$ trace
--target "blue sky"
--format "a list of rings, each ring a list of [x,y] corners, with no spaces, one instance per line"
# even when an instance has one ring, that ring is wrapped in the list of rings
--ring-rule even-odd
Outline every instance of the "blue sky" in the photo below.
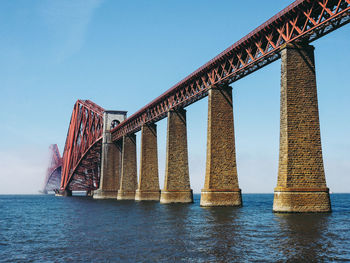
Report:
[[[73,0],[50,1],[2,0],[0,6],[0,87],[1,94],[0,133],[0,193],[36,193],[43,181],[49,144],[57,143],[62,153],[73,106],[77,99],[90,99],[106,109],[128,111],[130,115],[238,40],[292,2],[288,0],[215,1],[203,0],[151,1]],[[273,192],[277,179],[279,131],[280,60],[232,84],[233,90],[237,161],[239,182],[243,192]],[[332,192],[350,192],[350,116],[348,71],[350,58],[350,24],[313,43],[315,48],[322,144],[327,182]],[[191,184],[195,192],[199,192],[204,185],[207,108],[207,97],[187,108],[189,157]],[[165,161],[166,119],[158,122],[158,138],[160,182],[163,186]]]

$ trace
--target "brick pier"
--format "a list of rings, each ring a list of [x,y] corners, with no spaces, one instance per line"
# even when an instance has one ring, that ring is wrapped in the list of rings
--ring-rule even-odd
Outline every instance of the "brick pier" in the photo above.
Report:
[[[166,153],[166,165],[164,189],[161,192],[160,203],[188,203],[193,202],[193,197],[192,190],[190,187],[188,160],[187,138],[186,117],[186,112],[183,108],[178,110],[170,110],[168,113],[167,134]]]
[[[154,124],[145,125],[141,127],[141,150],[140,163],[139,184],[138,188],[136,192],[135,200],[141,201],[142,200],[160,200],[159,176],[158,175],[158,165],[157,142],[157,126]]]
[[[129,135],[123,136],[122,159],[122,169],[120,182],[120,186],[117,197],[118,200],[135,200],[135,192],[137,188],[137,172],[136,149],[136,137],[134,133]]]
[[[208,116],[207,139],[206,171],[204,188],[201,192],[200,206],[242,206],[241,190],[239,188],[237,174],[235,147],[234,128],[232,98],[232,89],[229,85],[221,88],[217,87],[213,87],[209,90],[208,97]]]
[[[326,183],[323,163],[320,132],[315,69],[314,54],[314,47],[309,45],[295,45],[287,44],[281,51],[281,109],[280,132],[280,144],[278,178],[277,186],[274,192],[274,197],[273,210],[276,212],[331,212],[331,207],[329,193]]]

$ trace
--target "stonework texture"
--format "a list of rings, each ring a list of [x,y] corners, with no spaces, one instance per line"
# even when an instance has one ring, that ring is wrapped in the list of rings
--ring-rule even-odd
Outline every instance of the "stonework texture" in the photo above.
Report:
[[[181,202],[185,203],[189,202],[193,202],[193,198],[192,191],[190,187],[188,160],[187,138],[186,117],[186,112],[183,108],[178,110],[170,110],[168,113],[167,134],[166,153],[166,165],[164,189],[161,192],[160,203],[166,203]]]
[[[93,199],[117,199],[117,195],[120,185],[121,159],[121,153],[119,148],[116,144],[112,143],[103,143],[102,146],[101,171],[100,186],[98,190],[94,192]]]
[[[242,205],[242,200],[240,188],[239,190],[225,190],[221,191],[217,189],[213,191],[202,189],[201,194],[200,206],[206,207],[221,206],[232,206],[241,207]]]
[[[157,130],[155,124],[144,124],[141,129],[141,149],[140,164],[139,183],[138,188],[136,192],[135,200],[141,201],[142,200],[159,200],[160,198],[159,178],[158,173],[158,166],[157,143]]]
[[[123,136],[122,157],[122,170],[121,174],[120,187],[118,193],[117,200],[135,200],[135,192],[137,188],[137,172],[136,149],[136,138],[135,134],[130,134],[132,135]]]
[[[307,45],[299,46],[288,44],[281,51],[281,58],[282,62],[281,73],[281,97],[280,144],[278,178],[274,201],[274,211],[279,212],[326,212],[331,210],[328,191],[325,178],[322,154],[319,120],[317,94],[314,55],[314,47]],[[324,202],[323,206],[318,202]]]
[[[233,111],[232,98],[232,88],[228,86],[223,87],[213,87],[209,90],[208,97],[208,116],[207,139],[206,171],[204,189],[202,189],[200,206],[242,206],[241,193],[238,183],[235,148]]]
[[[330,212],[330,199],[328,191],[318,191],[314,192],[310,191],[282,192],[277,192],[275,191],[274,195],[274,199],[273,210],[276,212]]]

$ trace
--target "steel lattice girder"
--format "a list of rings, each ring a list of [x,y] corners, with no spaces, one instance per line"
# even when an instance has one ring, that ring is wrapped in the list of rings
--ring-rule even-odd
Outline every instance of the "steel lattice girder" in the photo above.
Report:
[[[102,139],[98,139],[90,148],[84,155],[84,156],[80,161],[73,173],[68,185],[67,184],[67,188],[71,190],[82,190],[86,191],[91,190],[95,190],[99,187],[100,173],[101,151]]]
[[[61,174],[62,160],[57,144],[51,144],[49,148],[50,159],[48,168],[47,169],[45,178],[42,190],[42,192],[52,191],[58,189],[59,189],[60,185],[61,178]]]
[[[208,88],[214,85],[226,85],[234,82],[280,58],[280,50],[283,45],[287,43],[296,43],[298,42],[309,43],[350,22],[350,0],[298,0],[280,12],[246,36],[224,51],[147,105],[124,121],[112,130],[112,138],[114,142],[120,139],[125,135],[136,132],[140,130],[143,124],[153,122],[165,118],[169,109],[184,107],[207,96]]]
[[[74,190],[92,190],[97,189],[99,178],[100,152],[101,148],[103,124],[103,115],[104,109],[89,100],[78,100],[74,106],[66,140],[63,158],[63,164],[61,184],[61,190],[67,189]]]

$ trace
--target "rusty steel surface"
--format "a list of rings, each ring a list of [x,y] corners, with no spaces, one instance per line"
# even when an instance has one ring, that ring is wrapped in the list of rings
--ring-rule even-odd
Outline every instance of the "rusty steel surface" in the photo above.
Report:
[[[93,190],[97,189],[99,185],[100,167],[101,158],[100,154],[101,150],[103,123],[103,115],[104,109],[91,101],[87,100],[78,100],[74,106],[70,122],[63,155],[62,176],[60,188],[62,190]]]
[[[59,189],[61,180],[61,176],[62,160],[57,144],[53,144],[49,146],[49,151],[50,157],[48,166],[43,186],[41,191],[42,193],[46,193],[49,191],[54,191]]]
[[[128,118],[112,130],[112,139],[115,141],[121,139],[125,135],[139,131],[144,123],[148,123],[155,122],[165,117],[169,109],[185,107],[201,99],[206,96],[210,86],[230,84],[238,80],[280,58],[280,48],[287,43],[309,43],[325,35],[350,22],[350,0],[297,0],[250,33],[234,44],[161,95]]]

